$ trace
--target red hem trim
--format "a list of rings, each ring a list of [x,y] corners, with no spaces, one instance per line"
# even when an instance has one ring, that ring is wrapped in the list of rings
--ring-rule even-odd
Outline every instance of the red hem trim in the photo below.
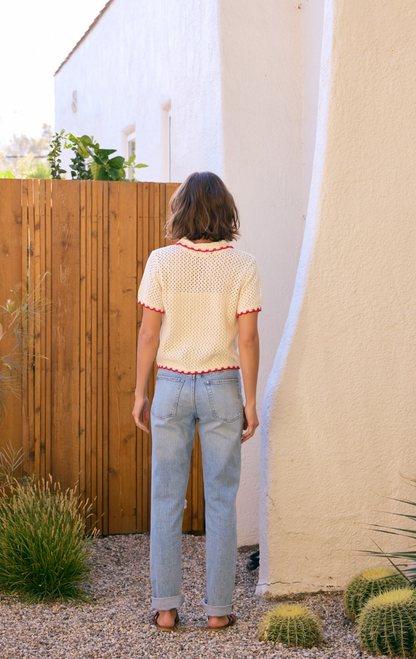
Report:
[[[256,308],[258,309],[254,309],[247,311],[238,313],[237,316],[238,318],[241,314],[242,315],[249,313],[261,311],[261,308]]]
[[[166,312],[155,308],[153,308],[147,305],[142,302],[138,301],[138,304],[140,304],[145,307],[152,310],[156,311],[162,314]]]
[[[158,365],[157,363],[157,367],[163,369],[169,370],[180,373],[185,374],[198,374],[214,372],[224,370],[229,370],[234,369],[238,370],[241,368],[238,366],[224,367],[224,368],[208,370],[209,371],[193,372],[187,372],[174,369],[164,366]]]
[[[175,245],[179,245],[191,250],[201,252],[209,252],[218,251],[229,248],[233,249],[233,246],[229,245],[218,248],[208,249],[199,249],[192,247],[191,247],[180,242],[176,242]]]

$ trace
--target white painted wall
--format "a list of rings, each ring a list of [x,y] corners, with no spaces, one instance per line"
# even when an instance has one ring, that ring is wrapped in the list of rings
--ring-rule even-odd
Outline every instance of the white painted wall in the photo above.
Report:
[[[288,313],[301,246],[313,158],[319,65],[320,36],[323,0],[309,0],[304,13],[297,2],[266,0],[214,0],[181,2],[177,0],[116,0],[56,76],[56,129],[63,127],[78,134],[91,133],[106,147],[123,148],[123,128],[135,129],[138,160],[149,164],[150,168],[137,172],[140,180],[166,180],[166,108],[170,103],[172,116],[172,181],[181,181],[194,170],[211,170],[222,176],[235,197],[241,215],[242,237],[235,245],[256,255],[260,266],[264,301],[259,318],[261,353],[258,393],[258,409],[260,417],[263,394]],[[239,546],[258,542],[260,476],[260,435],[259,431],[243,448],[242,480],[238,500]],[[71,109],[72,92],[75,88],[78,94],[78,112],[74,115]]]
[[[416,5],[410,0],[398,4],[356,0],[326,0],[318,125],[313,172],[304,241],[290,311],[263,402],[262,450],[262,493],[261,560],[258,593],[280,594],[343,588],[358,569],[381,562],[358,551],[376,549],[371,537],[386,551],[407,548],[406,539],[370,533],[369,524],[402,525],[384,511],[403,510],[403,506],[390,502],[387,497],[412,498],[414,493],[404,486],[399,474],[412,477],[416,415],[416,329],[414,299],[416,236],[414,222],[416,191],[413,181],[416,164],[416,127],[411,109],[414,105]]]
[[[261,404],[267,380],[283,329],[290,303],[303,234],[302,206],[302,73],[301,12],[294,3],[269,0],[225,0],[221,2],[221,34],[224,162],[224,178],[234,195],[241,214],[241,238],[236,245],[246,251],[254,253],[258,259],[263,291],[263,311],[259,313],[260,361],[258,388],[258,412],[261,423]],[[238,500],[239,539],[242,544],[258,543],[258,527],[260,480],[260,431],[243,446],[242,483]]]
[[[76,134],[93,134],[104,148],[115,148],[125,157],[125,130],[136,130],[136,161],[148,164],[149,168],[137,170],[136,178],[147,181],[167,181],[166,161],[167,147],[167,106],[172,105],[172,181],[182,181],[184,176],[200,167],[222,172],[221,87],[217,8],[217,1],[202,3],[195,0],[186,3],[170,2],[166,0],[116,0],[109,7],[97,24],[74,52],[55,77],[55,130],[63,128]],[[76,114],[71,110],[72,93],[77,90],[78,106]],[[65,154],[65,164],[69,163],[69,151]]]

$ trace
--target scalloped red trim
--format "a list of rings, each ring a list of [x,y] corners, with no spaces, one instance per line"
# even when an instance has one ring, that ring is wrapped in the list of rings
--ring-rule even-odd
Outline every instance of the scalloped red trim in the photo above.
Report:
[[[152,310],[156,311],[160,313],[164,313],[166,312],[155,308],[153,308],[147,305],[142,302],[138,301],[138,304],[140,304],[145,307]]]
[[[209,249],[198,249],[184,244],[178,241],[179,242],[174,243],[175,245],[179,245],[191,250],[201,252],[209,252],[218,251],[229,248],[233,249],[233,246],[229,245],[217,248]]]
[[[164,366],[158,365],[157,363],[157,367],[162,369],[169,370],[180,373],[185,374],[199,374],[213,372],[225,370],[238,369],[241,367],[237,366],[225,367],[221,369],[212,369],[207,371],[195,372],[187,372],[174,369]]]
[[[237,316],[238,318],[241,314],[242,315],[249,313],[261,311],[261,308],[256,308],[258,309],[254,309],[247,311],[238,313]]]

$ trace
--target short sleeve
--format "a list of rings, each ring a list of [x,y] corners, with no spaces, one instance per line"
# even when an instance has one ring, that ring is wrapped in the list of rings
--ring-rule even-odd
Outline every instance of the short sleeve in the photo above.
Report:
[[[153,310],[163,313],[165,312],[162,298],[162,291],[160,279],[158,271],[157,259],[155,258],[154,251],[150,255],[145,268],[138,292],[138,303]]]
[[[261,311],[262,297],[262,293],[259,273],[256,259],[254,257],[253,260],[248,267],[244,276],[240,290],[237,307],[237,317],[243,314],[256,311]]]

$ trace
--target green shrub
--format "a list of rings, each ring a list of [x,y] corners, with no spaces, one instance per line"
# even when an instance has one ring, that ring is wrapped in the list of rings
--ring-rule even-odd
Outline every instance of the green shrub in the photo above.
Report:
[[[86,579],[90,572],[93,564],[91,560],[93,540],[99,532],[94,528],[90,533],[85,533],[85,520],[93,504],[80,502],[75,491],[69,488],[63,493],[58,482],[52,486],[52,476],[49,480],[41,479],[41,484],[33,482],[24,484],[14,481],[11,494],[7,495],[2,493],[0,497],[0,590],[17,595],[31,602],[39,602],[58,599],[73,599],[91,602],[83,592],[80,583]]]
[[[272,642],[280,642],[291,646],[309,648],[319,645],[322,641],[323,635],[321,625],[318,617],[310,610],[306,607],[296,604],[279,605],[267,613],[260,627],[260,640]]]
[[[409,586],[408,581],[399,573],[394,568],[386,567],[372,567],[363,570],[353,577],[347,585],[343,595],[344,604],[347,614],[352,621],[354,621],[369,598],[379,594],[390,590]]]
[[[357,619],[360,638],[363,649],[374,655],[388,655],[392,657],[416,657],[416,591],[412,588],[403,588],[382,593],[368,600]]]

